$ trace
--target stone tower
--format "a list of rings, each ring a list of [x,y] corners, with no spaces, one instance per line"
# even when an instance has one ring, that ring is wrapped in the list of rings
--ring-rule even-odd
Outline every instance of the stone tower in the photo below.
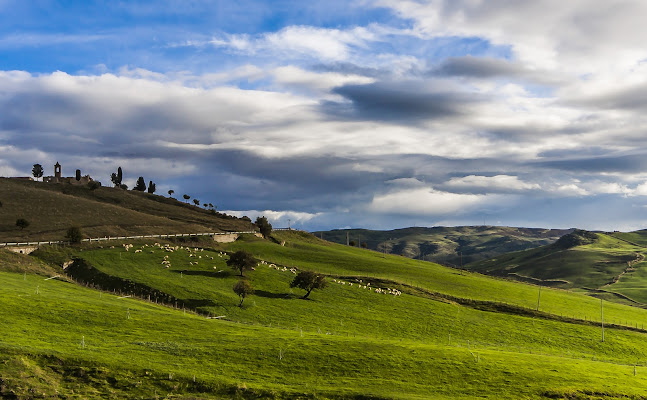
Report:
[[[59,180],[61,177],[61,165],[57,162],[54,167],[54,176],[56,180]]]

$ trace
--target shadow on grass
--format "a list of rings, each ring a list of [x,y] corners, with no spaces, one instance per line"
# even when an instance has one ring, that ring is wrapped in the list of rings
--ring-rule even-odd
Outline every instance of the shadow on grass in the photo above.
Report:
[[[300,298],[297,295],[288,293],[275,293],[262,290],[255,290],[253,294],[260,297],[271,298],[292,299]]]
[[[212,307],[216,306],[216,304],[213,300],[207,299],[188,299],[183,301],[185,307],[195,309],[201,307]]]
[[[226,278],[232,275],[231,274],[230,271],[224,270],[220,272],[216,271],[196,271],[188,270],[190,271],[185,270],[181,271],[175,270],[171,271],[177,274],[183,273],[183,275],[192,276],[202,276],[214,278]]]

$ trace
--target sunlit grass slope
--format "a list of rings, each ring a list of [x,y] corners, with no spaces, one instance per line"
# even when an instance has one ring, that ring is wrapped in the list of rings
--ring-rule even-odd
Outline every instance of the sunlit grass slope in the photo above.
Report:
[[[119,236],[130,235],[207,232],[227,230],[232,231],[245,231],[251,228],[250,223],[234,218],[225,218],[194,206],[161,196],[145,193],[104,187],[92,190],[84,186],[74,186],[66,184],[52,184],[0,178],[0,199],[2,206],[0,216],[0,241],[63,240],[67,229],[74,224],[80,226],[87,237]],[[27,228],[21,229],[15,226],[17,218],[25,218],[31,223]]]
[[[311,269],[333,275],[344,276],[362,276],[386,279],[422,288],[426,290],[464,298],[510,304],[534,310],[537,306],[539,286],[520,283],[479,274],[461,271],[431,263],[414,260],[403,257],[386,255],[319,240],[310,235],[293,232],[277,232],[275,235],[279,241],[286,240],[286,246],[280,246],[271,242],[251,237],[231,244],[229,250],[247,249],[259,258],[290,266]],[[600,311],[600,300],[582,294],[574,293],[565,290],[544,288],[541,292],[540,310],[557,315],[599,319]],[[619,320],[635,323],[647,323],[645,310],[609,303],[605,309],[609,317],[613,316]]]
[[[313,300],[300,300],[286,288],[292,274],[263,264],[245,275],[260,290],[239,309],[230,287],[237,278],[224,270],[224,259],[211,250],[160,252],[149,247],[138,253],[121,248],[84,250],[79,255],[121,276],[141,280],[184,297],[213,301],[203,307],[227,314],[226,319],[207,319],[192,313],[96,291],[30,274],[0,272],[0,301],[3,306],[3,322],[0,326],[0,371],[3,393],[16,393],[24,398],[41,397],[122,398],[326,398],[469,399],[477,397],[495,399],[600,397],[647,396],[647,368],[641,366],[647,352],[644,333],[608,328],[606,342],[601,342],[598,327],[474,310],[468,307],[405,294],[398,296],[378,294],[366,289],[337,284],[311,295]],[[288,242],[285,247],[261,240],[237,243],[231,248],[264,249],[268,256],[294,256],[295,245],[318,251],[320,262],[326,252],[331,258],[343,250],[291,232],[280,236]],[[370,253],[356,250],[344,253],[356,263],[376,262]],[[171,269],[159,265],[165,254],[170,254]],[[352,269],[341,258],[334,269]],[[308,254],[291,261],[302,267]],[[393,267],[401,259],[385,260]],[[510,287],[531,287],[509,282]],[[634,363],[640,364],[634,377]],[[381,273],[390,274],[383,264]]]
[[[177,306],[193,308],[227,320],[257,325],[279,327],[300,332],[326,334],[353,337],[366,337],[389,340],[400,339],[439,344],[451,343],[516,351],[531,351],[555,354],[577,354],[624,362],[634,358],[646,356],[641,349],[628,344],[643,341],[643,334],[622,330],[607,334],[607,343],[600,344],[600,328],[594,325],[579,323],[573,324],[518,315],[485,311],[415,292],[396,295],[375,293],[377,288],[388,289],[391,285],[383,281],[374,281],[372,286],[367,285],[371,278],[361,277],[341,279],[332,278],[330,287],[313,293],[308,301],[299,298],[303,292],[288,286],[295,274],[279,265],[263,264],[245,274],[256,290],[255,296],[248,299],[242,308],[238,306],[238,299],[232,290],[234,283],[241,278],[225,265],[226,256],[221,257],[219,252],[182,247],[171,253],[157,247],[143,244],[127,251],[123,248],[89,250],[79,255],[104,273],[140,283],[160,290],[177,298]],[[607,325],[629,312],[637,311],[630,308],[607,305]],[[560,292],[574,304],[588,297]],[[160,263],[167,256],[172,266],[168,269]],[[647,313],[638,309],[642,321],[646,319]],[[591,319],[592,315],[579,314],[577,317]],[[460,293],[454,291],[453,296],[462,297]],[[550,298],[552,293],[548,291],[543,293]],[[596,316],[599,321],[599,303]]]

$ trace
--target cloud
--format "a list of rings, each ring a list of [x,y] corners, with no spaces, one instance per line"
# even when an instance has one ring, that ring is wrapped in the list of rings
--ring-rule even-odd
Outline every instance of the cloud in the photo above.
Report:
[[[561,196],[585,196],[590,194],[590,192],[574,183],[569,183],[571,184],[566,184],[558,186],[552,191]]]
[[[13,49],[27,47],[36,47],[78,44],[85,44],[100,41],[114,39],[114,35],[102,34],[74,34],[54,33],[50,34],[44,33],[15,33],[0,37],[0,48],[7,49]]]
[[[265,216],[272,225],[274,229],[279,228],[286,228],[289,226],[296,229],[323,214],[319,213],[310,213],[294,211],[283,211],[265,210],[261,211],[257,210],[226,210],[220,212],[238,217],[247,216],[253,221],[255,221],[257,217]]]
[[[333,61],[343,61],[349,59],[353,49],[364,47],[371,41],[380,40],[374,28],[357,27],[345,30],[320,28],[309,26],[288,26],[276,32],[269,32],[254,36],[246,34],[226,34],[213,38],[209,43],[216,47],[222,47],[246,54],[268,54],[286,56],[292,58],[302,57]]]
[[[455,177],[450,179],[446,184],[447,186],[458,189],[477,190],[482,190],[487,193],[506,192],[512,192],[532,190],[538,190],[542,187],[535,183],[528,183],[521,180],[516,176],[505,175],[485,176],[470,175],[463,177]]]
[[[411,81],[407,82],[381,82],[360,85],[354,84],[345,85],[334,89],[333,93],[340,95],[350,102],[352,115],[356,118],[377,120],[404,119],[429,119],[453,117],[466,113],[470,109],[470,105],[475,102],[478,96],[469,96],[454,88],[449,88],[444,82]],[[337,114],[348,113],[346,103],[327,103],[328,112]]]
[[[450,57],[446,59],[438,66],[429,72],[433,75],[443,75],[453,77],[460,77],[480,79],[484,80],[495,79],[521,80],[536,84],[556,86],[560,81],[557,77],[553,76],[549,71],[534,71],[527,68],[521,63],[504,59],[489,57],[477,57],[468,55],[459,57]]]
[[[316,93],[326,94],[333,88],[350,84],[369,84],[375,81],[373,78],[355,74],[345,74],[334,72],[317,72],[309,71],[293,66],[284,66],[272,70],[271,74],[273,75],[275,84],[292,89],[301,90],[305,90]]]
[[[368,208],[372,212],[383,214],[427,216],[437,216],[449,214],[461,214],[472,212],[476,209],[481,208],[488,208],[502,202],[503,196],[497,195],[460,194],[435,190],[431,187],[421,187],[419,188],[407,188],[399,190],[395,190],[388,193],[375,195]]]

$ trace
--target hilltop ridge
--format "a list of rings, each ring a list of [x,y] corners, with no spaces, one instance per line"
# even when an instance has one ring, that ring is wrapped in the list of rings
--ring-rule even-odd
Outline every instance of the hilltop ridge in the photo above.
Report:
[[[203,232],[245,231],[254,229],[250,221],[204,209],[164,196],[129,190],[125,190],[109,187],[100,187],[93,190],[86,186],[39,182],[18,179],[0,178],[0,200],[2,204],[0,215],[0,242],[7,241],[62,240],[69,226],[78,225],[87,237],[118,236],[150,234],[192,233]],[[30,223],[27,228],[21,229],[16,226],[17,218],[24,218]]]

